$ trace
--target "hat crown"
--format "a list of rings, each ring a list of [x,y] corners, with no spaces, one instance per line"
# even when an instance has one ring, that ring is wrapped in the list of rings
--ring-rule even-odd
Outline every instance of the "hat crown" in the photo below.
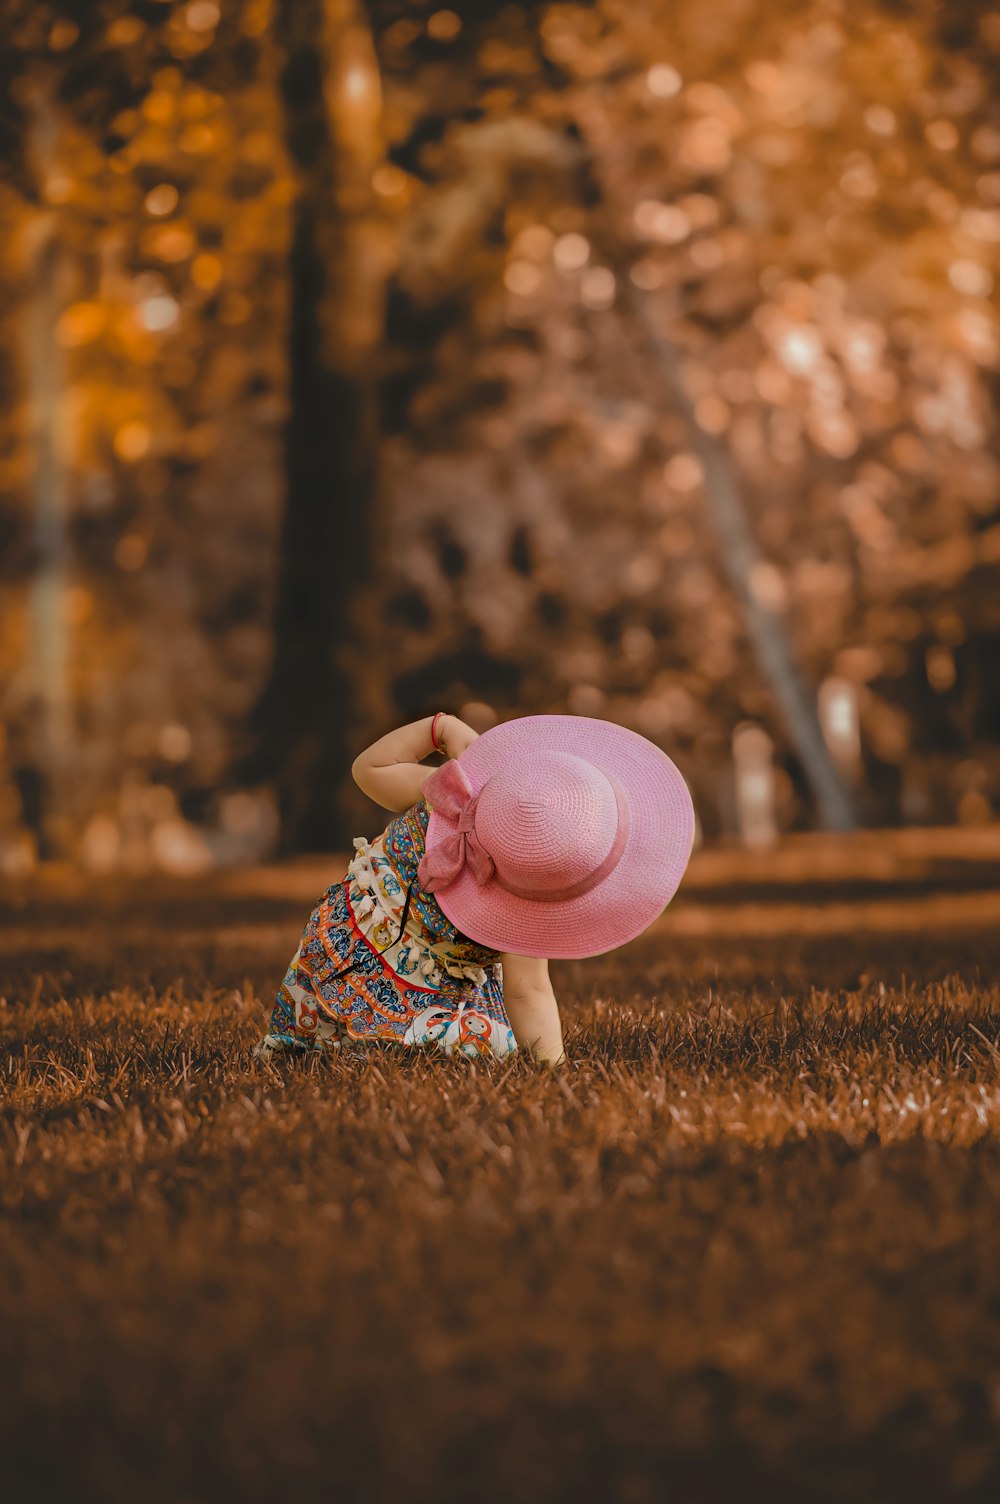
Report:
[[[615,841],[619,820],[615,791],[609,778],[595,765],[571,753],[542,751],[501,768],[483,784],[477,802],[475,824],[479,840],[492,859],[501,882],[537,890],[559,890],[585,879],[605,861]]]

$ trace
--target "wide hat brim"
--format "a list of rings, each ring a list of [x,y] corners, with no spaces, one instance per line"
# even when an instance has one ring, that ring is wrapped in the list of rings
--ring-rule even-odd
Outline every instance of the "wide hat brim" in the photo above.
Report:
[[[598,955],[621,946],[644,931],[656,919],[676,892],[690,857],[696,823],[690,793],[679,770],[663,751],[633,730],[603,720],[567,715],[536,715],[505,722],[483,733],[459,758],[475,795],[495,772],[512,761],[529,760],[542,751],[566,752],[585,759],[615,778],[624,790],[632,813],[627,841],[617,865],[596,887],[578,897],[557,902],[542,902],[512,895],[493,880],[481,887],[466,866],[455,881],[434,894],[444,914],[465,937],[496,950],[531,956],[566,959]],[[425,837],[428,853],[455,832],[457,822],[432,809]]]

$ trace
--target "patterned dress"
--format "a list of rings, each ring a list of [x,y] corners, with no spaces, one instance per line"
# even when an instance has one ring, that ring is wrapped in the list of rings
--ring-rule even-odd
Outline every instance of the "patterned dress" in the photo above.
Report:
[[[423,799],[396,817],[373,842],[358,837],[346,878],[328,888],[312,913],[279,990],[266,1036],[257,1047],[258,1054],[336,1048],[346,1041],[388,1040],[412,1046],[432,1044],[473,1057],[504,1056],[517,1048],[503,1003],[502,968],[497,952],[463,937],[444,915],[434,896],[420,889],[416,874],[424,849],[430,810]]]

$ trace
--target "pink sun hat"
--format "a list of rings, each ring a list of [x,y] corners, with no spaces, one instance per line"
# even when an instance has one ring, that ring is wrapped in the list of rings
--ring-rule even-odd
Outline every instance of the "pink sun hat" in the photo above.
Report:
[[[515,719],[487,730],[460,755],[433,772],[423,788],[431,813],[417,879],[463,936],[496,950],[552,958],[579,958],[604,953],[636,937],[662,912],[679,885],[691,854],[695,823],[691,796],[678,769],[665,753],[638,733],[604,720],[568,715],[539,715]]]

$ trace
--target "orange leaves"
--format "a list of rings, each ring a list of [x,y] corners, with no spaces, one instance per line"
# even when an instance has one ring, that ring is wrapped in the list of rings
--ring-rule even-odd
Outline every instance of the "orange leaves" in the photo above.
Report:
[[[157,217],[164,217],[172,213],[177,205],[179,196],[176,187],[168,183],[161,183],[148,192],[143,203],[148,214]]]
[[[52,26],[49,32],[48,43],[50,50],[56,53],[66,52],[74,46],[79,37],[79,27],[72,21],[68,19],[58,19]]]
[[[106,34],[106,41],[108,46],[114,48],[125,48],[135,45],[144,36],[146,29],[145,23],[139,18],[128,14],[118,17],[110,26]]]
[[[729,164],[732,153],[731,137],[729,129],[724,121],[712,116],[704,116],[683,127],[678,142],[678,161],[694,173],[714,173],[723,171]]]
[[[99,338],[107,326],[109,310],[98,301],[82,301],[71,304],[59,318],[56,328],[56,338],[63,348],[74,349],[91,343]]]
[[[220,16],[220,9],[214,0],[191,0],[183,12],[183,19],[186,26],[196,33],[204,33],[212,31],[219,24]]]
[[[141,113],[147,121],[160,126],[165,126],[172,123],[176,115],[177,101],[174,92],[164,88],[158,88],[149,93],[142,102]]]
[[[191,280],[200,291],[211,292],[218,286],[223,274],[222,264],[218,256],[211,253],[204,252],[199,254],[194,258],[191,268]]]
[[[176,221],[164,226],[148,231],[143,240],[144,248],[150,256],[164,263],[171,264],[184,261],[191,257],[195,250],[197,242],[191,227],[183,222]]]
[[[144,457],[149,451],[152,441],[152,434],[148,425],[142,421],[134,420],[124,424],[114,433],[113,444],[116,455],[127,462],[134,462]]]
[[[122,535],[115,546],[114,555],[116,564],[125,572],[135,572],[142,568],[148,556],[149,546],[145,536],[136,532],[130,532]]]

